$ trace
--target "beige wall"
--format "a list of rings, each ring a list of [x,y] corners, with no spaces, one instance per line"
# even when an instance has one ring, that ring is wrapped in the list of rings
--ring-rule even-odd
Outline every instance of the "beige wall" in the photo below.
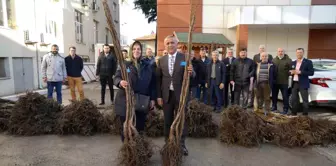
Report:
[[[266,46],[266,51],[274,57],[277,55],[277,48],[281,47],[284,48],[286,54],[288,54],[291,58],[295,58],[295,49],[301,47],[308,51],[308,45],[309,31],[308,27],[306,28],[284,27],[266,27],[264,28],[249,28],[248,39],[248,57],[253,58],[253,54],[254,55],[258,53],[258,49],[261,44]]]

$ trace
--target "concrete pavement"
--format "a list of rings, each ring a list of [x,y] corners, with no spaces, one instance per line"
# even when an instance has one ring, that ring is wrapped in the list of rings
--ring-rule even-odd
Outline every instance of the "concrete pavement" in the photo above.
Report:
[[[28,137],[17,137],[0,134],[0,166],[14,165],[23,166],[33,165],[38,166],[113,166],[117,165],[116,160],[121,143],[120,137],[111,135],[98,135],[89,137],[79,136],[58,136],[52,135]],[[306,148],[300,148],[288,149],[266,144],[255,148],[248,148],[237,146],[229,146],[221,143],[216,139],[198,139],[188,138],[186,143],[190,154],[185,159],[184,165],[191,166],[237,166],[281,166],[285,165],[294,166],[298,165],[311,166],[332,166],[336,165],[336,146],[324,147],[314,146]],[[84,85],[85,95],[96,103],[100,103],[100,86],[96,83]],[[335,117],[335,112],[328,108],[314,108],[311,116],[318,116]],[[158,152],[152,157],[150,165],[155,166],[161,165],[160,157]],[[164,142],[163,138],[157,138],[152,140],[157,147],[162,147]],[[63,91],[64,104],[68,104],[68,98],[70,100],[69,89]],[[106,100],[106,104],[110,105],[109,100]],[[215,118],[218,119],[218,114],[214,114]],[[105,99],[109,99],[108,92]]]

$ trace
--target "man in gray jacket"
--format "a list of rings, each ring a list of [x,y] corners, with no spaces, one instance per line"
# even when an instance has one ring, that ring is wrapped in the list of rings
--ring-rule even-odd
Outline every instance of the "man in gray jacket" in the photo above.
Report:
[[[54,88],[56,88],[57,100],[58,103],[62,104],[62,84],[65,80],[67,76],[66,68],[65,63],[64,57],[61,56],[58,52],[58,47],[55,43],[51,48],[51,52],[43,56],[42,64],[41,66],[41,70],[43,81],[47,83],[47,90],[48,98],[53,98],[53,94]]]

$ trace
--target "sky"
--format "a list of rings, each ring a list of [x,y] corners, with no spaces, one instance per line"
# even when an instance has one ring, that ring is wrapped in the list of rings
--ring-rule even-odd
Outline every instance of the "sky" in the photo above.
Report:
[[[120,3],[120,29],[121,35],[123,35],[127,36],[128,44],[131,44],[133,41],[133,39],[143,36],[151,34],[152,31],[156,32],[156,23],[157,22],[148,24],[148,22],[141,10],[134,10],[134,6],[133,1],[135,0],[127,0],[127,2],[125,3]]]

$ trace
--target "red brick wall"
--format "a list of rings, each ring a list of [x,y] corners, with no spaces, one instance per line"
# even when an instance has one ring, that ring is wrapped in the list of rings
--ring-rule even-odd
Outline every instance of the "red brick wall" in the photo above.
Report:
[[[174,31],[179,32],[188,32],[189,28],[190,6],[190,0],[158,0],[157,3],[157,32],[158,36],[157,43],[158,54],[161,55],[164,48],[163,39],[168,35],[172,35]],[[194,4],[198,4],[196,12],[196,18],[194,28],[195,26],[194,32],[202,32],[202,0],[194,0]]]
[[[239,25],[237,26],[236,37],[236,55],[240,55],[239,54],[240,49],[245,48],[247,49],[248,41],[248,25]]]
[[[325,58],[336,59],[336,29],[310,29],[309,33],[308,52],[308,58]]]

